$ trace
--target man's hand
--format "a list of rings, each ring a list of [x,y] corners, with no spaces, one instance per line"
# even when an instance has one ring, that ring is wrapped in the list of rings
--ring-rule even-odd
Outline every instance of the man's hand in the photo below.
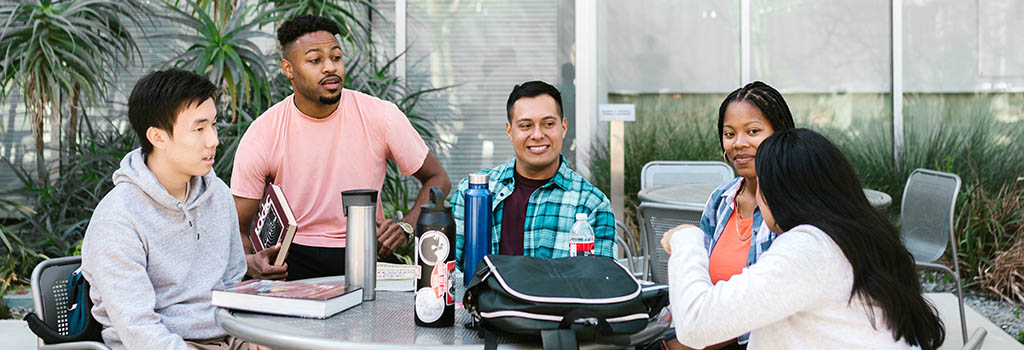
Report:
[[[664,250],[671,255],[671,244],[670,246],[672,236],[678,231],[688,228],[692,227],[697,229],[697,226],[690,224],[683,224],[667,231],[663,236],[660,242],[661,245]]]
[[[247,275],[255,279],[282,280],[287,278],[287,262],[281,266],[274,266],[270,264],[271,257],[276,256],[280,249],[280,245],[276,245],[260,251],[254,254],[246,254]]]
[[[376,223],[377,227],[378,257],[385,257],[391,255],[394,251],[396,249],[407,241],[405,232],[396,222],[391,219],[385,219],[377,218]]]

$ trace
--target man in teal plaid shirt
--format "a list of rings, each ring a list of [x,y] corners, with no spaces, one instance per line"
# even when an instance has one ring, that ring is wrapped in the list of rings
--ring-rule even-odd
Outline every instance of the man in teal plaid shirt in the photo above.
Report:
[[[506,131],[513,146],[516,158],[505,164],[479,172],[488,174],[489,188],[492,193],[492,222],[490,254],[517,255],[551,258],[569,257],[569,232],[577,213],[586,213],[595,233],[595,256],[614,257],[615,237],[615,220],[608,198],[598,189],[569,167],[561,153],[562,142],[567,130],[567,122],[562,113],[561,95],[552,85],[539,81],[531,81],[516,86],[508,98]],[[450,202],[456,222],[456,260],[461,268],[464,240],[464,193],[468,187],[468,176],[460,182]]]

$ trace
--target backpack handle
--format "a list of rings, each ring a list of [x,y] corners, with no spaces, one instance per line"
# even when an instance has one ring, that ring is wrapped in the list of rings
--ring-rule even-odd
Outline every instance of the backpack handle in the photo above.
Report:
[[[584,309],[577,309],[567,313],[559,324],[559,329],[571,329],[572,323],[581,323],[586,326],[595,327],[598,332],[602,335],[613,335],[613,330],[605,317],[593,311]]]

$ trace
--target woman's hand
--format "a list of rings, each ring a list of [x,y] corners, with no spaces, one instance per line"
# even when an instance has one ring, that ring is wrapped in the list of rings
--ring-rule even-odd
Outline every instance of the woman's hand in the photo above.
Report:
[[[697,226],[690,224],[683,224],[667,231],[663,236],[660,243],[664,250],[671,255],[671,247],[670,245],[671,241],[671,237],[678,231],[689,228],[694,227],[692,228],[697,228]]]
[[[664,345],[665,349],[670,350],[696,350],[683,344],[681,344],[678,340],[674,339],[664,343]]]

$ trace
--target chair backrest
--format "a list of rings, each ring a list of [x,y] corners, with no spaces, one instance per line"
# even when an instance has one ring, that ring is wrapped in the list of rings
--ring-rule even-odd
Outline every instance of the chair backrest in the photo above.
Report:
[[[957,175],[925,169],[915,169],[908,178],[904,191],[901,207],[901,240],[914,257],[917,262],[931,263],[943,255],[949,242],[955,239],[953,233],[954,208],[961,184],[961,180]]]
[[[660,242],[665,232],[679,225],[688,223],[698,225],[702,214],[702,210],[695,210],[668,204],[644,202],[637,208],[637,216],[641,223],[641,227],[646,238],[648,255],[650,258],[651,280],[660,284],[668,284],[668,273],[667,262],[670,255],[660,246]]]
[[[718,184],[726,182],[734,178],[733,168],[724,162],[716,161],[652,161],[644,165],[641,174],[641,190],[653,186],[659,186],[695,183],[711,183]]]
[[[68,316],[67,311],[70,300],[67,291],[68,276],[81,265],[81,256],[71,256],[45,260],[37,265],[33,271],[31,279],[31,287],[36,314],[48,325],[63,335],[68,335]]]

